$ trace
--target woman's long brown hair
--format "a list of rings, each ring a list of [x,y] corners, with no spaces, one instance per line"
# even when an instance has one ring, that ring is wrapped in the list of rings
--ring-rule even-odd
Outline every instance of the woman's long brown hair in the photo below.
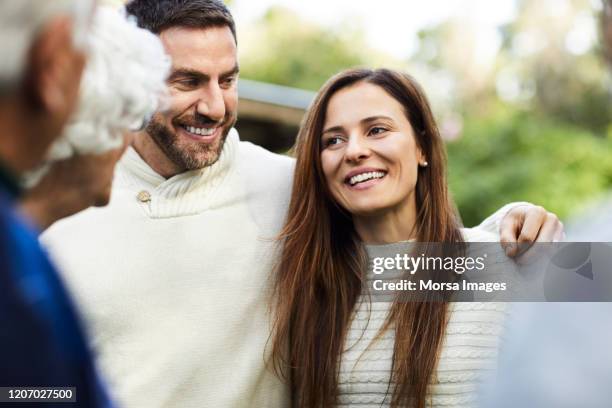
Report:
[[[462,242],[457,218],[447,190],[445,150],[426,97],[418,84],[408,75],[384,69],[376,70],[359,69],[342,72],[329,80],[318,94],[303,121],[295,147],[297,161],[288,216],[280,237],[283,246],[275,277],[274,312],[276,316],[272,341],[272,363],[277,373],[290,382],[293,407],[325,408],[337,405],[339,364],[345,347],[345,339],[358,298],[362,290],[362,280],[368,264],[363,248],[356,234],[351,216],[332,200],[321,166],[321,137],[329,100],[339,90],[361,82],[367,82],[379,86],[402,105],[415,134],[417,144],[429,162],[429,167],[420,168],[416,185],[417,239],[421,242]],[[384,328],[395,327],[395,341],[391,379],[393,392],[391,402],[392,407],[407,406],[424,407],[427,400],[428,386],[432,380],[447,321],[447,302],[404,302],[394,301]]]

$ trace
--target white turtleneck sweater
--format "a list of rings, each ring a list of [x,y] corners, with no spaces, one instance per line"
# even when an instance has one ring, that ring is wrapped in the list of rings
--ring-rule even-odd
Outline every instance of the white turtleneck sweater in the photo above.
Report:
[[[210,167],[177,175],[167,180],[154,172],[133,149],[129,149],[116,170],[111,202],[106,208],[93,208],[57,223],[41,238],[59,265],[82,313],[103,373],[122,408],[283,407],[287,405],[287,388],[264,365],[264,350],[270,331],[267,298],[274,251],[272,240],[280,229],[290,194],[293,166],[292,159],[271,153],[250,143],[240,142],[234,129],[228,136],[219,161]]]
[[[285,407],[288,403],[288,389],[265,365],[266,343],[270,334],[268,292],[275,253],[273,240],[284,222],[292,181],[293,161],[246,142],[240,142],[236,130],[231,130],[218,162],[209,167],[180,174],[166,180],[150,168],[133,149],[129,149],[117,167],[110,204],[103,208],[92,208],[57,223],[43,235],[42,240],[56,260],[84,318],[98,362],[115,398],[124,408]],[[479,228],[497,232],[499,219],[509,210],[507,205],[482,223]]]

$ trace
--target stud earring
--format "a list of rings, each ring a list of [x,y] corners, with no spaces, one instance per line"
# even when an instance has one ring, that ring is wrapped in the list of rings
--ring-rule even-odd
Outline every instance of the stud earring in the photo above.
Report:
[[[423,167],[427,167],[428,165],[428,163],[429,162],[425,161],[420,164],[422,168]]]

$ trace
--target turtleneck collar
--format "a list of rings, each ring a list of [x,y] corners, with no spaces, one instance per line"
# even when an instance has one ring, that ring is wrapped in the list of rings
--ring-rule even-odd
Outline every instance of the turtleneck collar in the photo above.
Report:
[[[165,218],[192,215],[199,213],[215,205],[223,187],[228,188],[226,180],[236,167],[235,163],[239,139],[238,132],[232,128],[227,137],[218,160],[212,165],[204,168],[184,172],[167,179],[156,173],[140,156],[133,148],[129,147],[117,168],[117,174],[134,194],[134,198],[151,218]]]

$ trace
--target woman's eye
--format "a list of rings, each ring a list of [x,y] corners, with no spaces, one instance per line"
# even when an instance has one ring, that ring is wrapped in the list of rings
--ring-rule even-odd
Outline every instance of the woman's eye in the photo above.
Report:
[[[383,133],[387,131],[387,129],[379,126],[374,126],[376,127],[371,128],[369,133],[372,135],[377,135]]]
[[[324,140],[324,147],[327,147],[339,144],[342,141],[340,137],[330,137]]]

